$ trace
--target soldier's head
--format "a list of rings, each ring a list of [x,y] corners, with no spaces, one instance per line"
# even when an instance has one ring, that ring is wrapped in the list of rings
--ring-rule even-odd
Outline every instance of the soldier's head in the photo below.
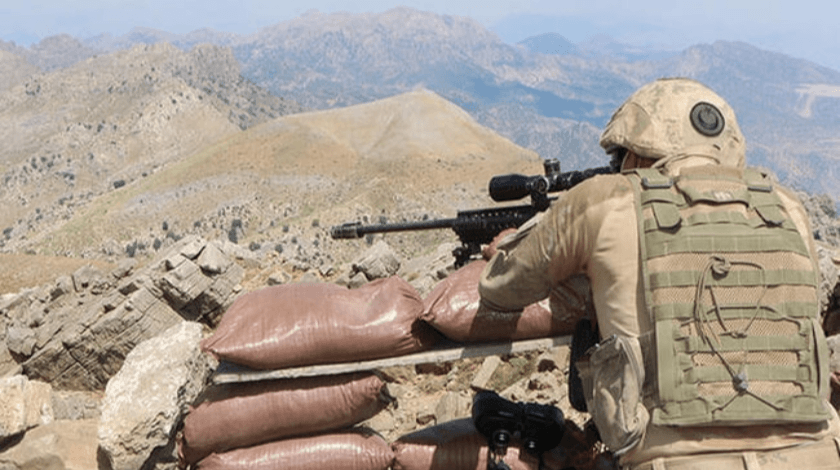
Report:
[[[601,136],[600,145],[615,158],[621,158],[623,169],[665,164],[669,161],[690,157],[704,157],[724,166],[744,167],[745,161],[745,142],[736,120],[734,112],[724,99],[699,82],[684,78],[660,79],[645,85],[635,92],[616,110]]]

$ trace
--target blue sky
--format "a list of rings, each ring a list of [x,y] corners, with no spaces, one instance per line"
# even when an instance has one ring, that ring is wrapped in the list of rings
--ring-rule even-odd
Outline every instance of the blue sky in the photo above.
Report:
[[[533,34],[556,31],[574,42],[584,41],[595,35],[604,34],[633,45],[653,45],[673,49],[681,49],[694,44],[726,40],[744,41],[763,48],[810,60],[840,70],[840,37],[836,24],[840,18],[840,2],[821,0],[705,0],[699,1],[661,0],[611,1],[587,0],[509,0],[489,2],[482,0],[360,0],[351,3],[333,0],[309,0],[305,2],[292,2],[281,0],[240,0],[235,2],[218,0],[76,0],[32,0],[28,2],[4,0],[0,4],[0,39],[26,45],[55,34],[66,33],[82,38],[108,33],[121,36],[138,25],[181,34],[205,27],[243,34],[253,33],[266,26],[293,19],[313,8],[326,13],[339,11],[360,12],[381,12],[400,5],[437,13],[470,17],[496,32],[507,42],[515,42]]]

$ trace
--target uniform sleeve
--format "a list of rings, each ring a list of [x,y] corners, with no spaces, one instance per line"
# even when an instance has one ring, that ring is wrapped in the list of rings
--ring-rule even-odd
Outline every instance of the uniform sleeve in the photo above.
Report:
[[[492,309],[502,311],[516,311],[547,297],[554,286],[576,274],[584,272],[587,263],[592,255],[604,213],[598,207],[613,196],[616,185],[627,185],[626,179],[620,175],[609,175],[592,178],[580,184],[554,202],[545,213],[522,226],[517,233],[506,238],[499,244],[497,252],[483,271],[479,287],[482,303]]]

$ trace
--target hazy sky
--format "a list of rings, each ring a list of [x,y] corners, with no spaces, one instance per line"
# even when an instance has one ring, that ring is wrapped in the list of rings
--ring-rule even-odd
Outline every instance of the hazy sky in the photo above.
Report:
[[[138,25],[181,34],[205,27],[243,34],[253,33],[264,27],[296,18],[312,8],[326,13],[339,11],[362,12],[381,12],[400,5],[437,13],[470,17],[498,33],[506,42],[515,42],[537,33],[556,32],[575,42],[583,41],[597,34],[606,34],[624,42],[638,45],[653,44],[678,49],[698,43],[710,43],[718,39],[744,41],[763,48],[811,60],[840,71],[840,35],[837,31],[837,23],[840,18],[840,2],[825,0],[646,0],[624,1],[574,0],[509,0],[489,2],[485,0],[360,0],[351,3],[333,0],[310,0],[303,2],[290,2],[286,0],[75,0],[31,0],[27,2],[0,0],[0,39],[27,45],[49,36],[64,32],[83,39],[103,33],[122,35]]]

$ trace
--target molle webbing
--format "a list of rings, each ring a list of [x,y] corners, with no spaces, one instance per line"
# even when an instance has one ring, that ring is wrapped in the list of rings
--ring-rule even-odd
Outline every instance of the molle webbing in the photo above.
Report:
[[[673,179],[653,169],[636,170],[630,176],[637,190],[640,242],[647,309],[655,327],[655,347],[645,355],[655,354],[656,371],[654,397],[653,423],[668,425],[737,425],[824,421],[828,416],[821,399],[828,380],[819,372],[828,359],[818,322],[817,271],[806,245],[769,181],[757,171],[712,166],[690,169]]]

